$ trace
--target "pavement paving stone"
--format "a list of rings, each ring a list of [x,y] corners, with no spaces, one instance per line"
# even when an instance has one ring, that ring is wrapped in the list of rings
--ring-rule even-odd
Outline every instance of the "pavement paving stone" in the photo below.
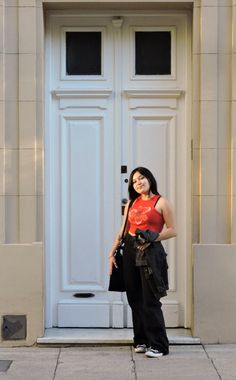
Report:
[[[219,375],[222,380],[236,380],[236,344],[231,344],[223,345],[225,344],[222,344],[218,345],[206,345],[205,348],[207,355],[211,358],[212,362],[216,369]]]
[[[12,360],[12,363],[9,369],[5,372],[0,374],[0,379],[2,378],[8,380],[52,380],[57,363],[57,359],[59,351],[59,349],[45,348],[24,348],[26,347],[18,348],[6,348],[0,347],[0,359],[8,360]]]
[[[181,380],[185,379],[194,380],[219,380],[219,377],[211,361],[207,356],[202,346],[175,346],[170,348],[170,354],[157,359],[153,359],[147,358],[143,355],[134,353],[135,368],[137,375],[137,380]]]
[[[25,359],[30,360],[35,360],[35,356],[40,359],[41,358],[57,358],[59,350],[59,348],[53,348],[45,347],[41,348],[37,347],[15,347],[11,348],[5,347],[0,347],[0,359],[11,356],[15,360],[21,360]]]
[[[206,354],[204,348],[200,345],[193,345],[187,346],[185,345],[181,346],[177,345],[179,346],[170,346],[169,350],[170,352],[170,354],[166,356],[163,357],[163,359],[171,357],[180,358],[185,358],[187,359],[192,357],[193,359],[195,358],[202,359],[206,358]]]
[[[226,359],[233,358],[231,359],[235,358],[236,360],[236,344],[211,344],[209,345],[204,345],[204,348],[208,355],[213,359],[219,359],[226,358]]]
[[[131,354],[131,347],[79,347],[75,348],[68,348],[62,349],[60,355],[56,372],[55,380],[78,380],[86,378],[86,380],[129,380],[135,380],[134,365]]]
[[[170,346],[170,354],[158,359],[151,359],[142,354],[136,354],[130,346],[126,346],[68,347],[61,348],[35,347],[0,348],[0,360],[13,360],[10,368],[5,372],[0,372],[0,380],[106,380],[236,380],[236,345],[224,345],[207,345],[203,346],[199,345]]]
[[[221,380],[236,380],[236,363],[235,359],[218,359],[214,360],[214,365],[218,373]]]
[[[157,359],[148,359],[144,358],[143,361],[138,362],[135,367],[137,375],[137,380],[181,380],[185,379],[192,380],[219,380],[219,376],[208,360],[202,359],[187,359],[189,360],[181,359],[169,359],[163,360],[163,358]]]

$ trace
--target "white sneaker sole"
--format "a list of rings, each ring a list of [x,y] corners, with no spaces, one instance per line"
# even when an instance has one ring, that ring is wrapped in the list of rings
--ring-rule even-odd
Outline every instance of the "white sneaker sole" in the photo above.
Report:
[[[150,351],[148,351],[144,354],[149,358],[158,358],[163,356],[163,353],[154,353]]]
[[[137,348],[134,349],[135,353],[142,353],[142,354],[146,353],[147,350],[145,349],[135,349]]]

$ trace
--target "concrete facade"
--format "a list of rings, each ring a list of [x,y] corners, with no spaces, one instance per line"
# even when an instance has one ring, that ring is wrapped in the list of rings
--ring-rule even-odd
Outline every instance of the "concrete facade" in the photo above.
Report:
[[[158,1],[148,2],[139,2],[138,7],[149,9],[160,6],[164,9],[192,9],[193,18],[192,37],[192,143],[192,258],[194,279],[193,288],[192,328],[195,335],[200,337],[203,342],[214,343],[236,342],[236,332],[233,327],[236,308],[233,289],[236,289],[236,277],[233,272],[236,256],[236,90],[236,0]],[[44,220],[43,216],[44,202],[43,178],[44,174],[44,135],[44,25],[47,9],[64,9],[83,5],[79,0],[70,1],[36,0],[0,0],[0,178],[0,236],[1,240],[0,253],[1,260],[0,281],[0,318],[4,315],[27,314],[28,332],[26,341],[5,342],[0,339],[0,345],[32,345],[44,332],[44,245],[43,240]],[[108,9],[112,6],[136,8],[138,3],[122,1],[118,4],[109,0],[105,3],[87,1],[83,7],[94,8],[101,6]]]

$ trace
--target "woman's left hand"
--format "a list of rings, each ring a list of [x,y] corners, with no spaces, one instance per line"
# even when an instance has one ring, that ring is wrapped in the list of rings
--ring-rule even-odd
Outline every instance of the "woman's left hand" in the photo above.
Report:
[[[110,255],[109,258],[109,275],[113,274],[112,273],[113,265],[113,263],[116,269],[118,267],[116,263],[116,261],[114,255]]]

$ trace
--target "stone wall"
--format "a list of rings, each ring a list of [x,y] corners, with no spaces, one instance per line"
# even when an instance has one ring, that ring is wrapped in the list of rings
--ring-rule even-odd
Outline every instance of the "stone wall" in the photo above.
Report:
[[[203,0],[195,2],[193,17],[193,143],[194,150],[193,169],[193,242],[194,298],[193,319],[194,333],[200,337],[205,342],[236,342],[236,329],[227,329],[220,321],[227,321],[227,326],[232,326],[232,315],[236,313],[236,306],[234,302],[230,302],[231,289],[236,287],[236,277],[231,275],[231,267],[235,265],[236,251],[234,244],[236,240],[235,205],[236,195],[235,146],[236,116],[235,109],[236,83],[235,78],[236,70],[235,57],[236,47],[235,43],[236,31],[236,0]]]
[[[43,15],[42,2],[34,0],[0,0],[0,7],[0,244],[0,256],[1,260],[0,279],[0,319],[4,315],[17,315],[26,314],[27,320],[27,336],[26,341],[13,342],[15,344],[33,344],[38,336],[43,334],[43,312],[44,308],[43,295],[43,251],[42,247],[43,235],[43,48],[44,35],[43,30]]]
[[[193,331],[205,342],[236,342],[236,331],[233,326],[236,309],[235,302],[231,301],[232,291],[236,286],[232,271],[235,266],[236,220],[236,42],[236,0],[225,0],[165,1],[157,0],[152,3],[164,3],[169,9],[180,4],[193,5],[193,42],[192,123],[193,159],[192,191],[193,219],[192,223],[194,284],[193,289]],[[27,314],[29,326],[27,340],[21,344],[32,344],[38,336],[43,334],[43,313],[44,307],[43,294],[44,274],[43,263],[43,156],[44,148],[43,139],[44,119],[43,102],[44,80],[43,76],[44,44],[44,22],[43,3],[56,8],[59,4],[66,7],[66,1],[44,0],[0,0],[0,232],[1,252],[0,317],[5,314]],[[216,280],[221,273],[221,267],[227,279],[220,287]],[[232,326],[229,332],[220,322],[225,318],[228,326]]]

